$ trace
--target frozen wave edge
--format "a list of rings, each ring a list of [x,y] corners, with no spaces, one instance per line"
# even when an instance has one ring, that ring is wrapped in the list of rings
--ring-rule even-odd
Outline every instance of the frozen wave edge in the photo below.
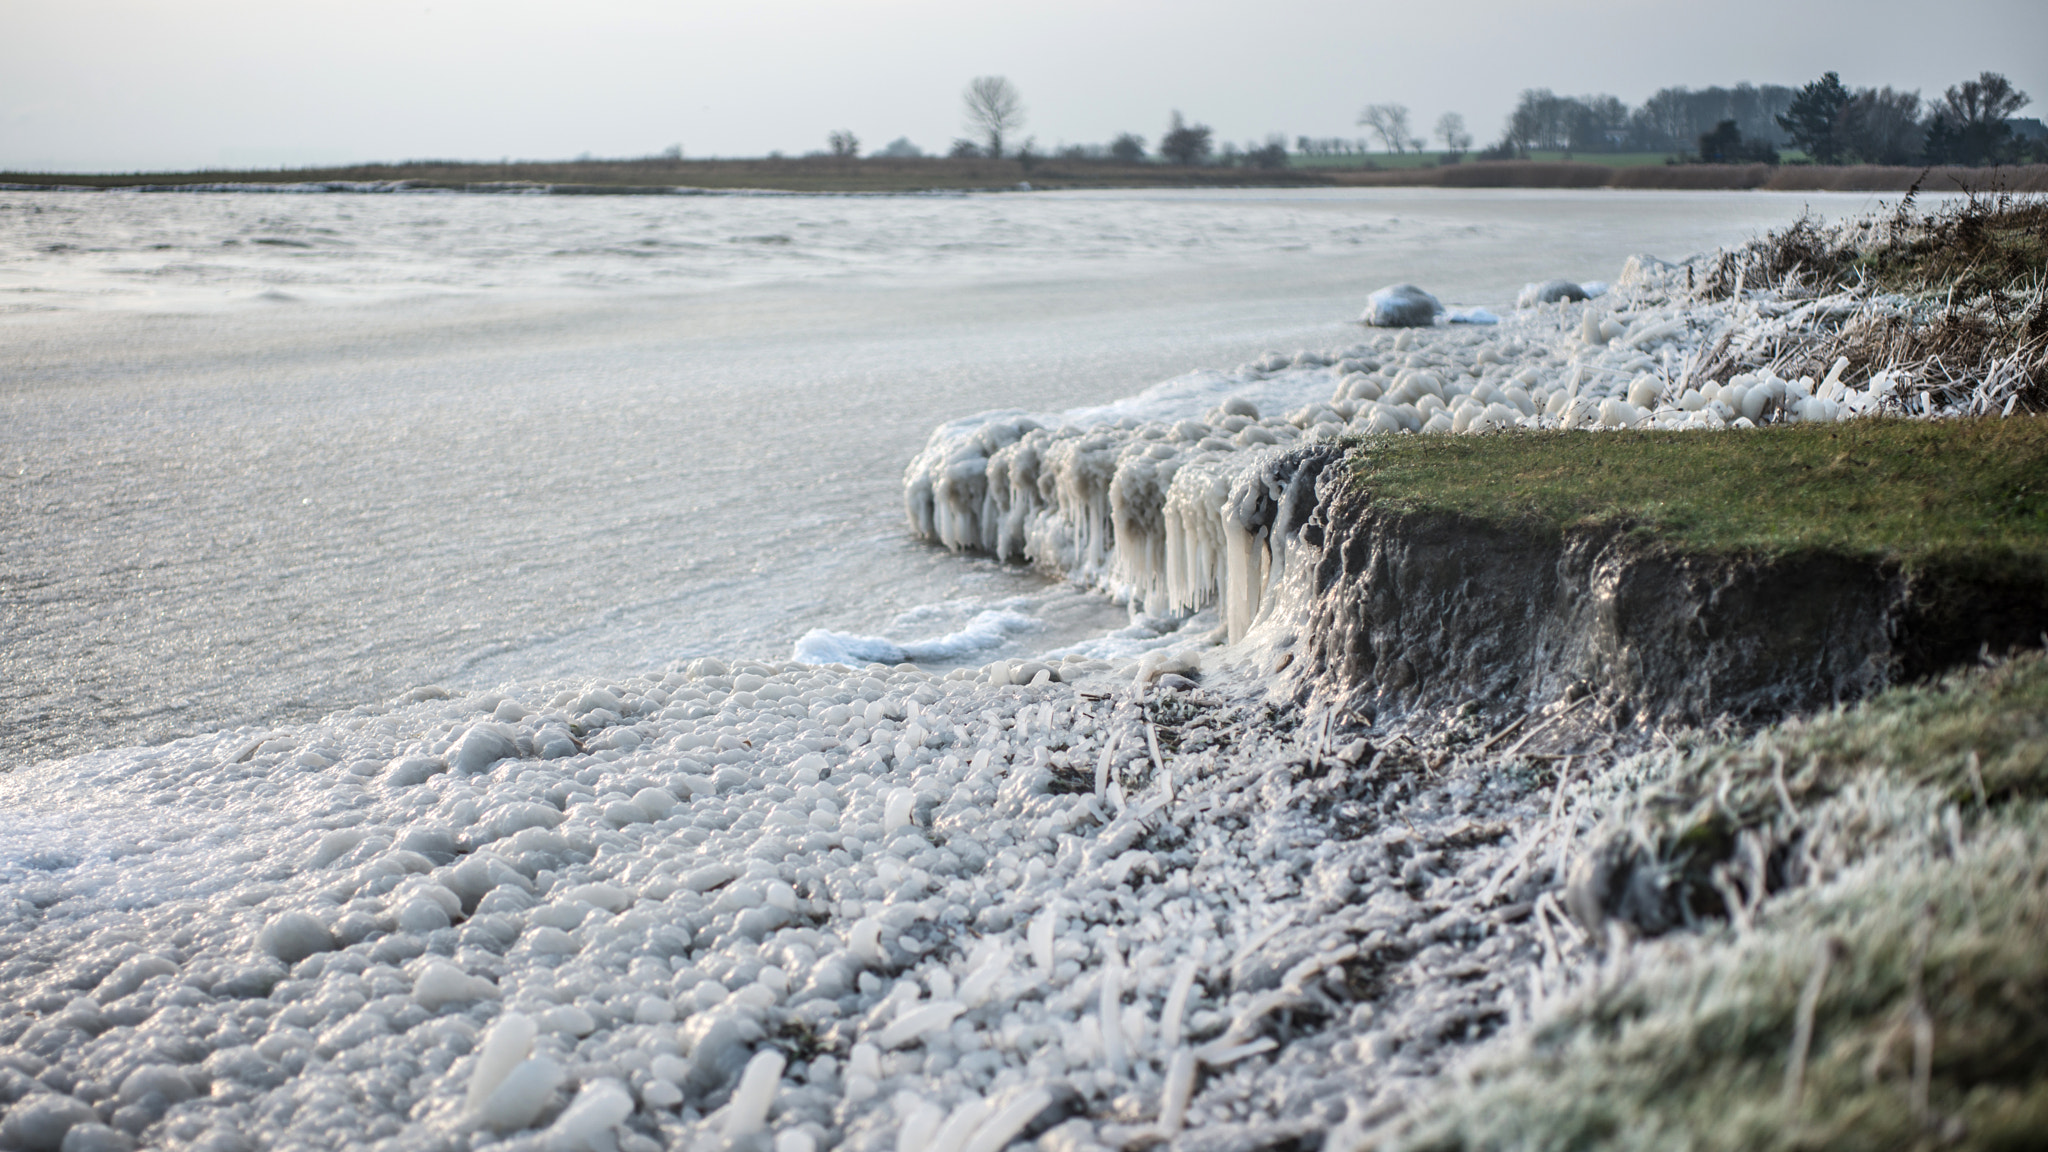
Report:
[[[1778,370],[1817,349],[1831,349],[1859,324],[1885,322],[1913,308],[1904,298],[1845,292],[1814,298],[1762,288],[1704,302],[1692,292],[1698,267],[1636,256],[1611,291],[1591,301],[1524,308],[1496,327],[1441,327],[1379,332],[1348,349],[1275,354],[1230,372],[1195,372],[1111,405],[1054,414],[992,412],[941,425],[905,472],[906,513],[916,534],[947,547],[1027,562],[1162,616],[1215,608],[1233,642],[1246,636],[1286,571],[1291,539],[1307,512],[1297,449],[1359,437],[1407,434],[1478,434],[1531,429],[1725,431],[1776,423],[1825,422],[1883,415],[1925,418],[2010,413],[2030,379],[2017,355],[1963,381],[1909,364],[1886,368],[1855,384],[1844,377],[1849,360],[1837,355],[1822,376],[1780,377]]]
[[[792,659],[806,664],[941,663],[957,661],[971,655],[1004,646],[1016,635],[1029,633],[1043,627],[1039,619],[1005,606],[981,611],[957,631],[917,641],[894,642],[883,637],[812,628],[795,643]]]

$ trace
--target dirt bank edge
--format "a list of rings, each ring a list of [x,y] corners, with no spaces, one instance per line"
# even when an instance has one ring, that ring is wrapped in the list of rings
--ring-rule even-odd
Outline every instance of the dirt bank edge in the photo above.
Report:
[[[1888,685],[1920,679],[1992,652],[2039,645],[2048,627],[2048,575],[1998,574],[1935,562],[1906,571],[1895,561],[1814,549],[1772,555],[1684,549],[1640,526],[1620,523],[1558,529],[1499,524],[1448,512],[1386,508],[1348,482],[1347,469],[1324,467],[1302,541],[1316,551],[1299,632],[1310,690],[1367,716],[1476,703],[1489,711],[1519,711],[1592,693],[1614,723],[1703,723],[1721,716],[1753,724],[1866,696]]]

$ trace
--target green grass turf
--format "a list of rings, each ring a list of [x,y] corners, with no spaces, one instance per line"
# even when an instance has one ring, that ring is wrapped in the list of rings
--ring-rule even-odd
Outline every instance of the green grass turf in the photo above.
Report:
[[[1381,437],[1359,443],[1351,458],[1354,478],[1379,503],[1406,510],[1450,512],[1475,519],[1551,531],[1601,523],[1625,526],[1691,551],[1772,555],[1817,551],[1894,561],[1906,569],[1969,577],[2048,580],[2048,417],[2017,416],[1959,421],[1874,420],[1729,432],[1528,432],[1476,437]]]

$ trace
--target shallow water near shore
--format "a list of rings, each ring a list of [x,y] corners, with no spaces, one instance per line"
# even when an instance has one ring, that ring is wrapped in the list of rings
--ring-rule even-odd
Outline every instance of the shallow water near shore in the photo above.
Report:
[[[1267,351],[1348,345],[1366,293],[1396,279],[1417,281],[1453,303],[1505,310],[1525,281],[1610,278],[1634,251],[1679,258],[1815,212],[1833,218],[1876,207],[1873,196],[1365,191],[1323,192],[1064,193],[1022,196],[601,198],[0,193],[0,517],[9,545],[0,556],[1,765],[248,724],[300,721],[436,681],[458,690],[558,676],[658,669],[700,654],[780,656],[813,627],[916,640],[959,631],[990,610],[1025,619],[962,661],[1050,649],[1124,623],[1123,610],[1020,571],[914,544],[903,526],[901,471],[936,423],[987,408],[1098,405],[1191,369],[1227,367]]]

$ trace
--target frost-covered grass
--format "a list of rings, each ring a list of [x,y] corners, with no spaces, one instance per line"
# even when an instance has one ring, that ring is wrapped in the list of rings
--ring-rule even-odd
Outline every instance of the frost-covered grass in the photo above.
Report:
[[[1930,422],[1892,419],[1763,429],[1712,437],[1668,432],[1621,432],[1593,439],[1557,431],[1481,437],[1374,438],[1360,442],[1349,458],[1355,480],[1379,502],[1402,509],[1447,511],[1489,522],[1521,524],[1550,532],[1597,522],[1633,526],[1686,549],[1773,554],[1815,550],[1895,561],[1910,570],[1925,567],[2037,578],[2048,566],[2048,417],[2013,417]]]
[[[1706,283],[1710,294],[1724,296],[1733,292],[1738,275],[1752,288],[1804,285],[1836,290],[1867,285],[1882,291],[1940,295],[1946,303],[1967,303],[1980,297],[2026,291],[2039,286],[2048,272],[2048,200],[2038,196],[1981,195],[1962,200],[1927,215],[1915,214],[1905,204],[1892,216],[1872,218],[1847,228],[1826,226],[1809,218],[1716,258]]]
[[[1598,969],[1584,974],[1580,990],[1536,1013],[1529,1028],[1473,1061],[1453,1090],[1409,1120],[1347,1143],[1399,1149],[1677,1148],[2032,1148],[2048,1128],[2048,814],[2048,664],[2037,654],[1926,686],[1894,690],[1861,706],[1682,759],[1664,785],[1619,806],[1610,822],[1625,843],[1660,845],[1676,869],[1699,866],[1692,849],[1748,838],[1719,876],[1732,922],[1636,944],[1617,927]]]
[[[1904,202],[1895,213],[1829,226],[1808,219],[1707,260],[1688,284],[1703,300],[1731,299],[1757,290],[1787,298],[1809,297],[1827,300],[1848,318],[1815,338],[1785,344],[1779,356],[1797,371],[1819,372],[1839,359],[1849,380],[1900,373],[1937,392],[1960,396],[2002,376],[2017,403],[2037,409],[2048,405],[2048,200],[2040,196],[1978,195],[1923,215]]]

